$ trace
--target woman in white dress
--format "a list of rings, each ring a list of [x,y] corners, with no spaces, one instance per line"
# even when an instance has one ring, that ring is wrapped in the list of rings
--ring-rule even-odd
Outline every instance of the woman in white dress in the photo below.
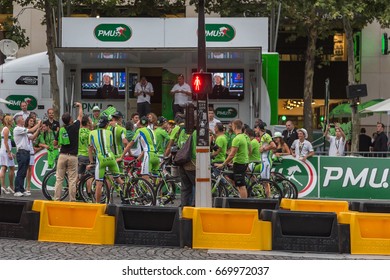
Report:
[[[12,154],[11,149],[12,148],[11,141],[11,134],[10,130],[12,126],[13,122],[13,118],[10,116],[5,116],[3,120],[4,127],[1,132],[1,137],[0,160],[0,167],[1,165],[0,174],[0,182],[1,180],[2,191],[6,194],[14,193],[14,182],[15,166],[14,159],[15,155]],[[9,182],[9,186],[5,189],[5,176],[7,169],[9,170],[8,174]]]

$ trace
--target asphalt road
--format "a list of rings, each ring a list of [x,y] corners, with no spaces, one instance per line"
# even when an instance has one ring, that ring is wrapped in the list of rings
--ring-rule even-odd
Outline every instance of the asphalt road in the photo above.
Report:
[[[185,248],[160,247],[124,245],[87,245],[63,243],[41,242],[28,240],[0,238],[0,260],[144,260],[148,259],[163,260],[232,260],[236,259],[245,260],[318,260],[371,259],[375,260],[384,259],[390,259],[390,256],[364,255],[334,254],[308,253],[297,252],[265,251],[242,251],[220,250],[204,250]],[[32,190],[32,196],[19,198],[4,194],[0,197],[19,199],[44,199],[40,190]]]

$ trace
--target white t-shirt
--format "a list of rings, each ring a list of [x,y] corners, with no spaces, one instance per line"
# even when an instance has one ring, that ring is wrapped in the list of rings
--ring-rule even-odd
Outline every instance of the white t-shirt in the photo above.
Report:
[[[14,139],[16,146],[17,150],[21,149],[25,150],[30,151],[30,146],[28,136],[28,129],[24,127],[16,126],[13,131]]]
[[[187,95],[187,94],[180,92],[179,93],[175,93],[174,98],[174,104],[183,105],[188,104],[186,103],[192,102],[192,97]],[[191,90],[190,86],[186,83],[182,84],[184,85],[175,84],[171,91],[182,91],[191,92]]]
[[[297,139],[292,143],[291,148],[295,152],[295,156],[297,159],[302,158],[306,156],[311,152],[314,151],[312,144],[309,141],[305,140],[302,142],[301,143],[299,139]]]
[[[215,118],[214,117],[212,121],[209,121],[209,128],[214,134],[215,132],[215,130],[214,129],[217,123],[221,123],[221,121]]]
[[[344,154],[345,144],[345,140],[342,136],[338,139],[336,139],[336,136],[331,136],[329,135],[326,137],[330,144],[329,151],[329,156],[343,156]]]
[[[146,92],[150,93],[154,92],[154,90],[152,84],[149,82],[147,82],[146,86],[144,86],[139,82],[138,82],[135,87],[135,93]],[[150,95],[146,94],[145,95],[141,93],[137,98],[137,103],[139,103],[148,102],[150,105]]]

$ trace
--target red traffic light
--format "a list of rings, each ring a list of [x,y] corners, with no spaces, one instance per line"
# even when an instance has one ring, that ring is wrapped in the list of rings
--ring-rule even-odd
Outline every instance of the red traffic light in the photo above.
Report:
[[[200,72],[196,72],[192,74],[192,89],[193,93],[197,95],[199,100],[200,99],[206,99],[207,95],[211,93],[212,91],[212,77],[211,73]]]

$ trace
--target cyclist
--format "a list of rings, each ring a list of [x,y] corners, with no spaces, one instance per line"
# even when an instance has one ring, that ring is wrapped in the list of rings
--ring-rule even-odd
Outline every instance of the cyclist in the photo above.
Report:
[[[272,156],[273,152],[272,152],[276,147],[276,146],[272,139],[271,135],[270,135],[266,132],[264,123],[260,123],[255,126],[255,132],[258,136],[259,135],[260,140],[260,144],[261,162],[262,160],[261,169],[261,178],[268,179],[270,178],[271,167],[272,163]]]
[[[184,119],[179,116],[175,118],[175,122],[176,124],[172,129],[169,135],[170,138],[167,146],[165,151],[165,155],[166,157],[170,155],[171,151],[171,147],[176,145],[177,146],[180,135],[183,132],[184,128]]]
[[[161,116],[157,119],[157,126],[154,132],[156,143],[157,154],[159,158],[163,158],[165,150],[169,140],[170,140],[169,136],[166,130],[167,123],[167,119]]]
[[[96,188],[96,202],[100,202],[101,200],[103,182],[105,174],[107,168],[112,173],[114,178],[116,182],[122,185],[124,182],[120,177],[120,173],[118,165],[116,161],[114,153],[112,152],[112,148],[114,144],[112,132],[110,130],[106,129],[109,123],[107,116],[102,116],[98,123],[98,128],[90,132],[89,141],[89,156],[90,164],[93,164],[93,150],[95,150],[96,156],[96,166],[95,170]]]
[[[122,160],[126,154],[132,147],[137,140],[140,144],[143,152],[136,160],[140,161],[142,157],[141,172],[140,174],[146,179],[149,179],[148,176],[151,173],[158,171],[159,165],[159,160],[156,153],[156,148],[154,136],[153,132],[147,127],[148,123],[148,120],[146,116],[140,118],[140,120],[137,125],[137,129],[135,134],[124,150],[122,156],[121,154],[120,160]]]
[[[116,159],[120,158],[123,152],[124,146],[128,145],[128,141],[126,138],[126,128],[125,128],[121,126],[123,118],[123,114],[121,112],[117,111],[115,113],[111,115],[112,119],[109,128],[113,135],[113,151]],[[120,170],[122,170],[122,165],[120,165]]]
[[[260,144],[259,142],[255,137],[255,131],[249,128],[247,129],[246,130],[246,134],[249,136],[251,143],[252,150],[249,156],[249,163],[250,161],[249,168],[250,170],[260,174],[261,166]]]
[[[213,151],[211,154],[212,159],[211,162],[212,164],[225,162],[226,157],[226,153],[228,142],[224,132],[224,127],[222,123],[217,123],[214,128],[216,138],[214,148],[213,146]]]
[[[245,180],[245,175],[248,163],[249,163],[249,152],[247,139],[243,133],[243,121],[237,119],[232,122],[232,130],[236,135],[233,140],[230,152],[228,156],[225,161],[221,164],[216,164],[216,167],[223,168],[233,160],[233,173],[231,177],[234,181],[235,186],[237,187],[241,198],[247,198],[248,195],[247,192]]]
[[[92,119],[93,129],[96,129],[97,127],[98,122],[100,118],[100,111],[101,111],[99,106],[94,106],[92,110],[93,114],[92,115]]]

